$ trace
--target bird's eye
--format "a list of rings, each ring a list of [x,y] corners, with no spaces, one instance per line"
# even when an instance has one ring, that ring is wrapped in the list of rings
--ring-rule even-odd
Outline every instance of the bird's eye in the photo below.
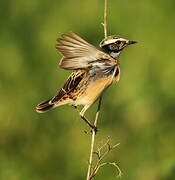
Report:
[[[120,41],[116,41],[116,44],[120,44],[122,42]]]

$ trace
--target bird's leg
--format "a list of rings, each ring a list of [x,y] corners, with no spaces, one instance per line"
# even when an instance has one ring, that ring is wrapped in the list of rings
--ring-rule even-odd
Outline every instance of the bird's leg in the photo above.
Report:
[[[96,134],[97,130],[97,127],[90,123],[90,122],[84,115],[85,111],[90,107],[88,106],[84,107],[81,111],[81,113],[78,109],[77,107],[78,106],[72,105],[79,113],[82,120],[84,120],[87,125],[93,130],[94,130]],[[87,133],[87,132],[86,131],[86,133]]]
[[[82,120],[84,120],[87,125],[93,130],[94,130],[95,134],[96,134],[98,130],[97,127],[90,123],[90,122],[84,115],[86,111],[89,107],[89,105],[87,106],[83,106],[85,107],[81,110],[80,114],[80,118],[81,116]]]

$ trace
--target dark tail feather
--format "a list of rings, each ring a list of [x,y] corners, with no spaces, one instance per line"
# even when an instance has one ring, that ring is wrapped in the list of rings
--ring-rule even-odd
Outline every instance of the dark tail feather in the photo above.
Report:
[[[36,111],[40,113],[46,112],[47,111],[51,109],[52,107],[53,109],[54,104],[49,104],[49,103],[51,99],[48,100],[41,103],[36,106]]]

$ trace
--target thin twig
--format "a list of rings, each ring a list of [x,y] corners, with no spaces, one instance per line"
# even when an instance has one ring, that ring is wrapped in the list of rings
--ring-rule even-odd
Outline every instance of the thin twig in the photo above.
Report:
[[[86,180],[91,180],[94,178],[91,176],[92,166],[93,154],[95,141],[95,137],[96,133],[95,130],[92,130],[91,145],[90,153],[89,157],[88,168],[87,176]],[[104,29],[104,35],[106,39],[107,36],[107,1],[109,0],[105,0],[104,9],[104,21],[103,25]],[[100,111],[101,106],[102,96],[99,99],[99,101],[98,106],[95,119],[94,124],[95,127],[97,127],[97,124]]]
[[[118,176],[121,176],[122,174],[120,169],[116,162],[102,162],[108,154],[118,146],[119,146],[119,143],[112,146],[111,146],[110,142],[110,138],[108,138],[106,142],[95,151],[94,154],[97,155],[97,159],[98,157],[96,164],[92,169],[92,171],[89,179],[92,180],[95,176],[101,167],[102,167],[109,164],[110,165],[112,165],[116,167],[118,172]],[[106,149],[105,151],[103,150]]]
[[[97,167],[95,170],[94,174],[91,176],[94,177],[100,168],[106,165],[111,165],[117,168],[117,173],[118,171],[117,177],[122,177],[122,173],[123,174],[116,162],[104,162],[106,163],[102,163],[98,166]]]
[[[105,39],[107,36],[107,17],[108,11],[107,13],[108,7],[108,2],[107,1],[109,0],[105,0],[104,13],[104,22],[102,24],[104,27],[104,33]]]
[[[87,176],[86,180],[90,180],[90,178],[92,166],[93,150],[94,152],[95,137],[96,133],[93,129],[92,131],[91,144],[90,155],[89,156],[88,169]],[[95,119],[94,124],[94,126],[97,126],[97,123],[98,119],[101,106],[102,96],[101,96],[99,100],[98,106]]]

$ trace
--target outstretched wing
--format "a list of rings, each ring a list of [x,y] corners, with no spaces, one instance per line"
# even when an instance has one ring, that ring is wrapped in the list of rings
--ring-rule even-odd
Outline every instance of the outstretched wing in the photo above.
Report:
[[[79,84],[82,79],[83,79],[86,74],[86,72],[84,71],[78,71],[74,72],[70,75],[62,89],[61,89],[55,97],[54,96],[50,102],[52,105],[52,103],[56,103],[61,99],[65,97],[71,93]]]
[[[61,68],[65,69],[74,70],[81,69],[85,69],[91,67],[92,67],[92,63],[97,62],[95,61],[100,62],[101,59],[104,63],[104,60],[111,61],[116,61],[112,57],[102,51],[101,51],[92,45],[87,42],[76,34],[72,32],[71,31],[69,35],[62,35],[60,39],[59,37],[57,40],[58,44],[56,44],[56,49],[64,56],[61,61],[59,65]]]

